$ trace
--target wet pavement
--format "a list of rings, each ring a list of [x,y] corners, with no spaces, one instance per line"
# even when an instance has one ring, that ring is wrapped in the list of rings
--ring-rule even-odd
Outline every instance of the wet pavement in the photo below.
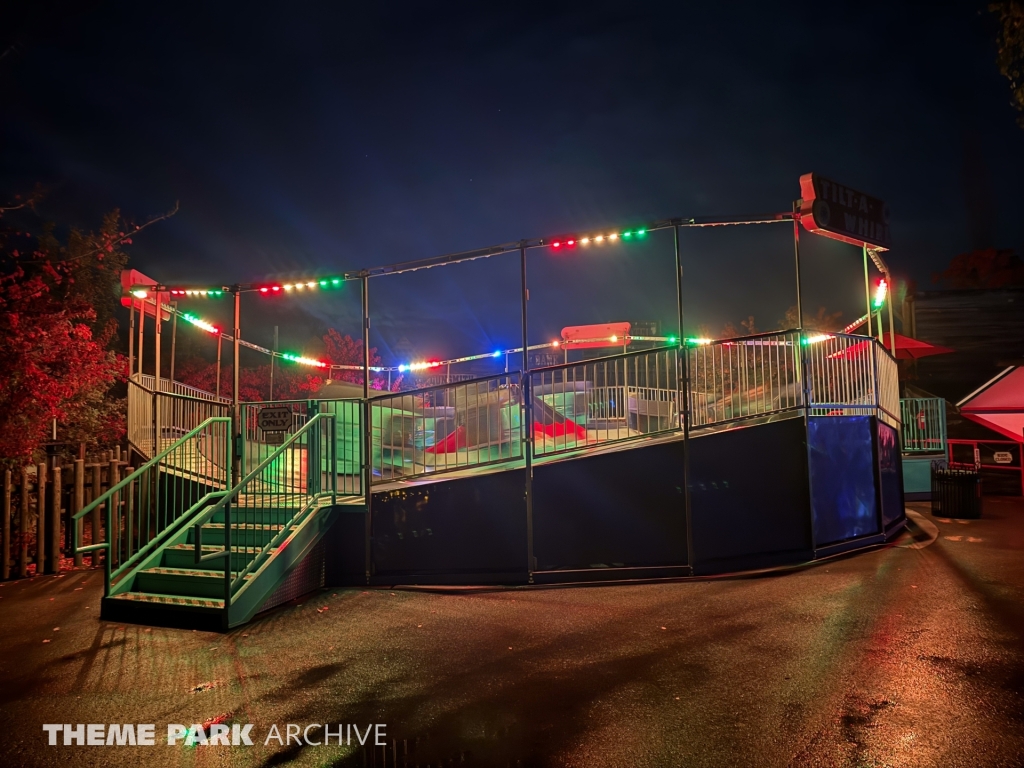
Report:
[[[1024,503],[1019,499],[986,499],[985,518],[974,521],[936,521],[916,504],[918,527],[894,546],[769,576],[597,587],[439,593],[396,590],[331,590],[306,597],[228,635],[98,622],[102,575],[89,570],[0,585],[0,766],[280,765],[689,766],[1024,766]],[[157,746],[49,747],[43,723],[155,723]],[[386,724],[386,747],[342,746],[282,745],[264,740],[275,723],[284,738],[288,724]],[[254,746],[166,746],[167,723],[251,723]]]

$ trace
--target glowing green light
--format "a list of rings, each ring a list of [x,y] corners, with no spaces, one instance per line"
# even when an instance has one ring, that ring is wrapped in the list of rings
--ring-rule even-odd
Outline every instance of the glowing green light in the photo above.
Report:
[[[670,344],[675,344],[677,340],[678,339],[674,336],[670,336],[669,335],[668,340]]]
[[[342,281],[338,278],[331,279],[331,283],[336,286],[341,284]]]
[[[622,236],[625,240],[625,238],[631,238],[633,233],[629,231],[622,232]]]
[[[638,229],[636,233],[638,237],[642,237],[646,234],[646,230],[644,229]]]

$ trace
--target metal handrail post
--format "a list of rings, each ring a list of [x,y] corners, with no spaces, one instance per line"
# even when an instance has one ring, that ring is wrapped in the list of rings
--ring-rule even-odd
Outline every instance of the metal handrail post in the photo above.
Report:
[[[363,468],[363,478],[365,509],[364,546],[366,583],[370,583],[372,568],[372,410],[369,394],[369,364],[370,360],[369,345],[370,318],[369,303],[368,276],[362,275],[361,286],[362,330],[363,344],[363,415],[363,432],[361,444],[364,455]]]
[[[533,518],[533,468],[532,464],[534,443],[532,396],[532,386],[529,361],[528,324],[528,300],[526,248],[524,243],[520,245],[521,285],[521,307],[523,351],[521,382],[523,401],[522,427],[525,431],[525,438],[523,442],[524,464],[524,495],[526,519],[527,551],[527,566],[528,582],[533,584],[533,573],[536,567],[534,551]]]

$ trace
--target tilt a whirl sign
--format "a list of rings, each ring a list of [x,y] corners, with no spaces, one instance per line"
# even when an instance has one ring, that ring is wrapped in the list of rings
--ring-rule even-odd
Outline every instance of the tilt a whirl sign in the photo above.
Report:
[[[813,233],[859,246],[885,250],[891,247],[888,205],[883,201],[824,178],[811,172],[800,177],[801,194],[800,217],[805,228]]]

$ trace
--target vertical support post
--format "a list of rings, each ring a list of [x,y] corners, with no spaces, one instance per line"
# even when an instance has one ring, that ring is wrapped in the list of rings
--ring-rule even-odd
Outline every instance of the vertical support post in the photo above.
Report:
[[[683,436],[684,511],[686,535],[687,561],[692,573],[695,563],[692,530],[692,516],[690,482],[690,414],[689,358],[684,336],[683,285],[683,270],[681,262],[680,237],[680,227],[676,223],[673,228],[674,236],[675,269],[676,273],[678,341],[677,354],[677,401],[680,413]]]
[[[74,465],[74,478],[73,505],[74,510],[71,514],[72,516],[82,510],[85,505],[85,473],[84,460],[80,458],[75,460]],[[81,518],[73,522],[76,527],[76,537],[72,540],[77,542],[80,546],[82,542],[83,521]],[[74,557],[74,567],[81,567],[83,563],[83,555],[79,552],[75,550]]]
[[[533,509],[533,491],[532,487],[533,475],[533,413],[531,380],[529,360],[528,323],[528,306],[529,294],[527,282],[527,264],[525,243],[520,244],[522,341],[523,351],[521,388],[524,406],[522,429],[524,433],[523,450],[525,463],[524,486],[527,538],[527,570],[529,583],[533,583],[533,573],[536,568],[536,561],[534,552]]]
[[[135,298],[133,296],[129,305],[129,322],[128,345],[128,371],[129,377],[132,375],[134,366],[134,348],[135,326]]]
[[[365,565],[365,579],[369,584],[372,573],[372,447],[372,435],[373,431],[372,418],[372,410],[369,398],[369,339],[370,323],[368,277],[364,274],[361,279],[362,340],[363,344],[363,431],[362,435],[363,461],[363,474],[362,481],[365,504],[364,551]]]
[[[49,559],[52,573],[60,573],[60,562],[62,487],[62,468],[58,465],[52,469],[52,488],[51,493],[52,505],[51,518],[50,555]]]
[[[893,305],[894,286],[891,275],[888,271],[885,275],[887,286],[887,295],[888,323],[890,338],[890,351],[895,359],[896,354],[895,345],[894,320]]]
[[[101,524],[101,509],[103,505],[99,504],[91,512],[90,517],[92,537],[90,543],[94,545],[99,543],[102,535]],[[101,479],[101,465],[98,463],[92,465],[92,499],[95,500],[102,494]],[[93,550],[91,553],[91,565],[96,568],[100,563],[100,550]]]
[[[174,391],[173,387],[175,366],[176,350],[176,333],[178,317],[177,307],[179,302],[175,301],[171,303],[173,309],[172,316],[172,333],[170,358],[169,379],[172,385],[171,392]]]
[[[219,333],[217,340],[217,350],[216,373],[216,389],[215,394],[219,401],[221,393],[221,377],[222,355],[222,349],[223,333]]]
[[[19,578],[27,578],[28,554],[29,505],[29,475],[27,467],[24,467],[21,474],[19,530],[19,551],[18,574]]]
[[[863,259],[863,267],[866,305],[866,336],[873,337],[871,318],[872,312],[869,276],[868,258],[867,245],[862,245]]]
[[[111,494],[106,517],[107,537],[110,546],[106,554],[108,562],[117,557],[120,550],[118,546],[121,534],[121,493]],[[119,462],[112,456],[108,466],[108,490],[113,488],[120,481],[119,470]]]
[[[270,384],[269,401],[273,402],[274,398],[274,382],[275,376],[276,354],[278,352],[279,336],[279,328],[276,324],[274,327],[273,341],[273,345],[272,349],[274,354],[271,355],[270,370]]]
[[[11,546],[11,515],[12,473],[8,468],[4,474],[2,518],[0,522],[0,580],[9,579],[11,562],[10,552]]]
[[[234,438],[235,446],[232,465],[232,479],[237,482],[243,477],[242,469],[243,447],[244,443],[241,431],[239,387],[240,315],[240,290],[238,285],[232,287],[233,299],[233,367],[232,418],[232,434]],[[225,529],[229,528],[229,521],[226,512]],[[230,572],[230,555],[226,568]]]
[[[155,358],[153,407],[154,439],[152,456],[156,456],[161,450],[162,424],[160,411],[161,399],[161,342],[162,310],[159,292],[153,295],[155,311],[154,316],[155,331],[154,350]],[[93,559],[95,564],[98,555],[94,554]]]
[[[138,342],[137,346],[138,362],[138,373],[141,379],[143,372],[144,335],[145,315],[145,300],[140,298],[139,307]]]
[[[796,299],[797,329],[802,331],[803,327],[802,297],[800,255],[799,243],[800,237],[800,201],[795,201],[793,207],[793,227],[795,270]]]
[[[47,511],[46,496],[47,464],[42,462],[37,465],[36,484],[37,489],[36,498],[36,524],[37,536],[35,562],[37,576],[46,573],[47,531]]]
[[[162,391],[160,386],[161,372],[161,349],[162,327],[162,312],[161,303],[159,299],[159,294],[154,295],[155,315],[155,338],[154,343],[155,365],[154,369],[155,383],[154,390],[158,393]]]

